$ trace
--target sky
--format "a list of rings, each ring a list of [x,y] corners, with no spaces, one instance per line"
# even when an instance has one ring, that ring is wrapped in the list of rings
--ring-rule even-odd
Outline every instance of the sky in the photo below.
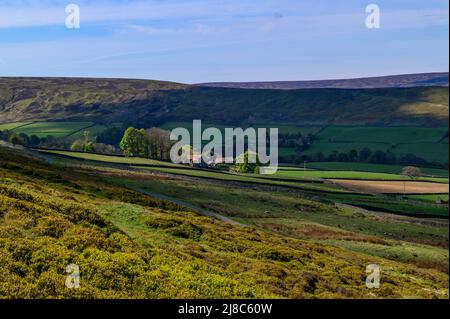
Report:
[[[279,81],[335,79],[429,72],[447,72],[449,68],[449,4],[447,0],[210,0],[15,0],[0,0],[0,76],[51,76],[155,79],[187,83],[234,81]],[[372,3],[380,8],[380,28],[366,28],[366,6]],[[65,9],[68,4],[76,4],[80,10],[80,28],[66,28],[68,14]]]

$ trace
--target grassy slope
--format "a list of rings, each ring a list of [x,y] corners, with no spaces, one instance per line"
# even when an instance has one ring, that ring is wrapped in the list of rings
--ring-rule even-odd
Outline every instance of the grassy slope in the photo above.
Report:
[[[183,89],[187,86],[175,83],[158,81],[110,79],[55,78],[0,78],[0,118],[2,123],[19,121],[23,119],[35,121],[44,120],[93,119],[97,122],[104,122],[111,114],[120,117],[122,112],[127,111],[128,107],[132,106],[134,100],[145,100],[150,98],[159,90]]]
[[[241,125],[248,123],[275,123],[287,125],[328,125],[332,123],[339,125],[377,124],[388,125],[400,124],[405,125],[436,125],[440,122],[444,127],[448,118],[448,88],[365,89],[361,90],[311,89],[288,91],[266,90],[253,90],[189,87],[179,84],[157,81],[85,79],[0,78],[0,111],[1,123],[28,120],[53,120],[86,119],[102,122],[119,120],[143,125],[156,122],[202,120],[209,123]]]
[[[178,91],[170,94],[170,99],[177,99],[177,104],[171,111],[171,119],[179,121],[189,121],[193,118],[200,118],[206,122],[215,123],[241,123],[247,121],[270,123],[289,123],[298,125],[313,124],[323,125],[332,123],[340,125],[347,124],[353,125],[375,123],[387,125],[396,123],[411,124],[425,124],[421,119],[427,118],[431,121],[448,118],[448,91],[444,88],[434,88],[354,90],[333,90],[327,89],[286,91],[197,88],[184,91]],[[170,103],[169,96],[158,96],[154,103]]]
[[[298,298],[319,297],[445,297],[449,278],[438,271],[419,269],[409,265],[390,261],[273,234],[251,228],[242,228],[183,211],[174,205],[166,204],[100,181],[94,177],[74,172],[70,169],[56,169],[21,156],[10,150],[0,149],[0,264],[2,268],[0,284],[0,297],[39,298],[59,297],[104,298],[158,298],[239,297],[243,298],[286,297]],[[365,265],[374,262],[380,264],[383,270],[383,284],[379,290],[371,291],[364,287]],[[81,290],[65,289],[65,267],[71,263],[79,264],[82,276]]]
[[[349,241],[354,244],[349,249],[364,250],[371,244],[377,244],[380,249],[372,251],[365,251],[369,255],[380,256],[382,249],[384,257],[396,260],[400,258],[419,265],[444,270],[448,268],[448,249],[439,247],[448,247],[448,223],[430,223],[409,218],[392,217],[388,215],[364,213],[360,210],[345,206],[337,208],[333,205],[310,200],[302,193],[267,190],[258,190],[256,186],[252,189],[235,185],[231,187],[209,181],[198,181],[194,183],[180,179],[159,179],[158,184],[147,180],[144,173],[127,174],[115,169],[96,168],[97,173],[108,175],[108,180],[135,188],[143,189],[153,193],[166,195],[230,217],[242,223],[253,225],[264,228],[272,232],[292,237],[318,241],[334,240],[336,245]],[[434,258],[428,258],[427,247],[434,251]],[[434,248],[427,245],[438,246]]]

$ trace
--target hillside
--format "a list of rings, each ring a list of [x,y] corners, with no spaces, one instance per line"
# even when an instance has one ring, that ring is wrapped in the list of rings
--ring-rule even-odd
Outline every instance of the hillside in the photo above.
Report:
[[[232,88],[257,89],[280,89],[285,90],[300,89],[323,88],[359,89],[368,88],[389,88],[410,87],[449,86],[449,77],[448,72],[442,72],[440,73],[427,73],[389,76],[350,79],[328,80],[306,81],[288,81],[266,82],[219,82],[198,84],[198,86]]]
[[[143,195],[102,178],[100,167],[88,173],[73,168],[52,166],[20,152],[0,147],[0,256],[0,298],[383,298],[448,298],[448,274],[434,269],[419,268],[413,265],[286,236],[253,227],[243,227],[200,215],[176,205]],[[364,285],[366,265],[378,263],[383,269],[383,283],[379,289],[371,290]],[[73,290],[65,288],[66,266],[73,263],[80,267],[82,288]],[[314,207],[316,216],[337,209],[333,206],[300,199],[296,202],[307,211]],[[157,187],[162,177],[145,175],[143,180]],[[108,169],[108,173],[111,177],[115,170]]]
[[[187,85],[161,81],[83,78],[0,78],[0,123],[22,120],[50,119],[59,120],[70,118],[91,118],[101,121],[101,114],[112,112],[118,118],[122,112],[126,111],[125,106],[131,105],[136,101],[145,101],[151,98],[156,92],[175,89],[183,89]]]
[[[448,89],[439,87],[367,89],[314,89],[292,90],[258,90],[197,87],[165,82],[137,80],[131,80],[31,78],[0,78],[0,123],[6,123],[26,121],[68,121],[91,121],[97,123],[113,123],[117,122],[145,126],[157,125],[169,121],[190,121],[197,118],[210,123],[236,125],[260,124],[327,125],[370,125],[381,126],[394,125],[447,126],[449,113],[448,102]]]

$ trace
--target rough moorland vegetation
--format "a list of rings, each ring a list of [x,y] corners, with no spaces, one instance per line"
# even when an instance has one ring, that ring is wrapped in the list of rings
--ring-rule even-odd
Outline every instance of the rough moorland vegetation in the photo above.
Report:
[[[87,120],[103,123],[121,122],[141,127],[151,127],[167,121],[191,121],[198,118],[210,123],[238,125],[242,126],[253,123],[271,123],[303,125],[375,125],[379,126],[394,125],[411,125],[446,126],[448,119],[448,89],[441,87],[397,88],[377,89],[308,89],[287,91],[283,90],[254,90],[198,87],[166,82],[135,80],[72,79],[58,78],[46,79],[40,78],[0,78],[0,123],[31,121],[59,120]]]
[[[0,148],[0,277],[0,298],[174,298],[222,297],[231,298],[296,298],[417,297],[421,298],[448,297],[448,276],[438,271],[421,269],[405,264],[372,257],[267,232],[250,227],[240,227],[189,212],[176,205],[156,200],[127,189],[97,180],[92,174],[86,175],[73,169],[52,167],[29,156],[10,149]],[[369,290],[364,286],[366,265],[377,262],[383,269],[381,289]],[[68,264],[78,264],[81,272],[81,289],[69,289],[65,287],[66,269]]]

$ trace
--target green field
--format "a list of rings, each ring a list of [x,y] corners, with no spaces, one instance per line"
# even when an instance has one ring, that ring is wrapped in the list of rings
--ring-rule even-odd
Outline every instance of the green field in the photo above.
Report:
[[[51,154],[68,156],[72,157],[76,159],[80,159],[96,161],[108,163],[130,165],[153,165],[166,166],[185,167],[180,165],[179,165],[168,162],[163,162],[150,159],[133,157],[126,157],[107,155],[96,154],[79,152],[65,151],[60,151],[46,150],[41,152],[45,154]]]
[[[425,159],[430,162],[449,163],[449,146],[448,142],[446,143],[428,143],[406,144],[400,144],[393,149],[392,152],[399,155],[412,154]]]
[[[440,194],[438,195],[408,195],[407,198],[413,200],[423,201],[426,202],[435,203],[438,201],[444,201],[448,202],[449,200],[449,195],[444,195]]]
[[[37,122],[22,126],[16,129],[13,129],[13,132],[18,133],[23,133],[29,135],[27,136],[35,135],[41,138],[49,136],[60,137],[65,137],[74,133],[78,131],[82,131],[83,129],[87,129],[95,124],[91,122]]]
[[[290,167],[286,168],[281,167],[278,172],[274,175],[275,177],[286,178],[302,179],[309,178],[332,179],[351,179],[374,180],[412,180],[408,177],[397,174],[383,173],[372,172],[354,171],[330,171],[312,170],[294,169]],[[447,183],[449,182],[448,178],[419,177],[417,180],[438,182],[443,183]]]
[[[235,174],[211,170],[205,170],[193,169],[183,165],[179,165],[168,162],[164,162],[141,158],[132,158],[66,151],[46,151],[43,153],[69,156],[77,159],[81,159],[97,161],[109,163],[129,165],[144,169],[165,173],[195,177],[199,177],[231,181],[238,181],[252,183],[259,183],[302,188],[306,189],[326,191],[344,191],[343,189],[331,184],[311,183],[303,183],[316,179],[356,179],[379,180],[409,180],[409,178],[397,174],[379,173],[352,171],[328,171],[304,170],[291,167],[280,167],[278,172],[274,175],[265,175]],[[449,182],[448,178],[441,178],[423,177],[418,180],[446,183]],[[139,165],[151,165],[160,167],[145,167]],[[286,179],[286,181],[280,181],[276,179]]]
[[[265,128],[268,130],[271,128],[278,128],[278,134],[298,134],[307,135],[311,133],[313,134],[319,131],[322,128],[315,126],[302,126],[288,125],[269,123],[267,124],[259,124],[249,125],[242,127],[244,129],[249,127],[253,127],[257,131],[258,128]],[[166,130],[171,130],[175,128],[187,128],[192,135],[193,122],[166,122],[159,127]],[[224,135],[225,128],[235,128],[235,125],[225,125],[206,123],[202,123],[202,130],[211,127],[218,128]]]
[[[341,203],[359,207],[374,211],[378,211],[410,216],[422,216],[442,218],[448,218],[449,215],[448,206],[442,205],[436,206],[425,202],[421,203],[415,200],[411,202],[400,197],[384,196],[372,196],[361,194],[362,195],[330,194],[324,194],[325,198]]]
[[[312,163],[306,163],[307,168],[312,169],[322,170],[339,171],[350,171],[371,172],[378,173],[399,174],[404,166],[396,165],[377,164],[363,163],[335,162],[314,162]],[[421,167],[422,173],[428,176],[433,177],[449,177],[449,171],[444,169],[427,168]],[[281,170],[286,170],[286,167],[282,167]],[[291,169],[296,169],[292,167]]]
[[[317,136],[319,142],[344,143],[352,142],[350,143],[381,143],[389,145],[395,144],[414,143],[436,143],[440,141],[448,131],[448,127],[433,128],[415,127],[369,127],[347,126],[330,126],[321,131]]]
[[[207,170],[193,169],[188,166],[142,158],[122,157],[87,153],[66,151],[45,151],[41,153],[69,156],[75,159],[80,159],[96,161],[107,163],[129,165],[138,168],[157,172],[196,177],[200,177],[228,181],[234,181],[251,183],[268,184],[283,186],[288,186],[315,190],[345,192],[342,188],[334,185],[318,183],[304,183],[292,181],[293,182],[287,182],[275,180],[271,180],[269,174],[266,178],[262,175],[247,175],[235,174],[211,170]],[[151,165],[157,167],[148,167],[139,165]],[[305,179],[310,181],[310,178]],[[276,178],[276,176],[271,177]]]
[[[368,148],[373,151],[381,150],[385,152],[390,152],[398,156],[410,154],[420,157],[430,162],[449,163],[448,142],[444,137],[448,131],[447,127],[430,128],[418,127],[372,127],[350,126],[330,126],[322,129],[318,126],[301,126],[278,124],[257,124],[252,127],[277,127],[280,134],[292,134],[299,133],[306,135],[310,133],[317,134],[315,142],[301,154],[312,156],[320,152],[327,156],[334,152],[343,152],[347,153],[353,150],[359,151],[364,148]],[[17,133],[24,133],[28,135],[36,135],[41,138],[49,135],[57,137],[68,137],[68,141],[81,138],[84,130],[89,131],[91,138],[110,127],[118,126],[122,123],[113,123],[106,125],[95,124],[91,122],[68,122],[37,122],[33,123],[21,122],[0,125],[0,129],[11,130]],[[168,130],[178,127],[187,128],[192,134],[192,122],[167,122],[159,126]],[[299,155],[294,148],[280,147],[278,155],[282,158],[294,158]],[[215,127],[219,128],[224,136],[225,127],[235,127],[231,125],[219,125],[206,122],[202,124],[202,128]]]
[[[307,155],[315,155],[318,151],[327,156],[334,152],[347,152],[354,150],[359,151],[366,147],[373,151],[380,150],[386,152],[388,151],[399,156],[409,154],[413,154],[430,162],[448,163],[449,158],[448,147],[448,140],[446,143],[444,137],[448,131],[448,127],[429,128],[419,127],[374,127],[342,126],[330,126],[319,132],[316,136],[316,140],[312,146],[303,153]]]
[[[8,130],[12,130],[18,127],[30,124],[32,122],[16,122],[18,123],[14,123],[0,124],[0,131]]]

